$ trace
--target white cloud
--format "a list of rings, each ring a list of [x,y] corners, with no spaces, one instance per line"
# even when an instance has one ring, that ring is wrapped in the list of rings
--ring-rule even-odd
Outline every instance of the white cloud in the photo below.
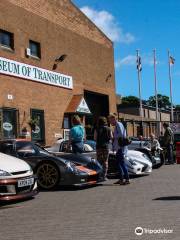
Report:
[[[134,66],[132,65],[136,66],[137,62],[136,64],[137,56],[135,55],[129,55],[121,59],[118,59],[115,64],[115,67],[118,68],[125,65],[128,66]],[[143,54],[141,57],[141,61],[142,69],[144,65],[147,66],[153,66],[154,62],[153,55],[151,54]],[[156,60],[156,64],[160,65],[161,64],[163,63],[158,60]]]
[[[142,64],[150,66],[153,66],[154,62],[153,55],[151,54],[146,54],[142,56],[141,60]],[[156,63],[157,65],[157,61],[156,59]]]
[[[116,64],[115,62],[115,67],[117,68],[121,66],[126,65],[131,66],[136,64],[136,56],[134,55],[129,55],[127,56],[122,59],[117,60]]]
[[[85,6],[80,9],[92,22],[93,22],[108,36],[111,40],[115,42],[119,42],[127,44],[131,43],[135,41],[135,37],[130,33],[127,32],[127,33],[121,28],[116,20],[113,15],[106,11],[97,11],[87,6]]]

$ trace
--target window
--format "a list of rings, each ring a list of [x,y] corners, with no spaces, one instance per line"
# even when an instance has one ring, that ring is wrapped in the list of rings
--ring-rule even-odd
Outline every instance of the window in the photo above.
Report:
[[[0,119],[1,127],[1,134],[0,132],[1,137],[5,139],[10,138],[16,138],[17,136],[17,132],[18,114],[18,110],[11,108],[2,108],[1,110],[0,108],[1,114],[1,121]]]
[[[64,129],[64,140],[69,140],[70,129]]]
[[[37,124],[36,124],[34,129],[31,129],[31,135],[32,141],[34,141],[42,144],[45,143],[45,127],[44,123],[45,125],[44,118],[44,110],[35,109],[31,109],[31,119],[35,119],[37,120]]]
[[[3,30],[0,30],[0,45],[11,49],[14,49],[14,37],[13,33],[8,32]]]
[[[29,45],[31,56],[39,58],[41,58],[40,43],[30,40],[29,43]]]
[[[36,154],[36,152],[34,148],[32,143],[26,142],[17,142],[16,145],[16,150],[19,157],[23,157],[32,156]]]
[[[69,117],[64,117],[64,129],[69,129],[70,128],[69,124],[70,126],[69,121]]]

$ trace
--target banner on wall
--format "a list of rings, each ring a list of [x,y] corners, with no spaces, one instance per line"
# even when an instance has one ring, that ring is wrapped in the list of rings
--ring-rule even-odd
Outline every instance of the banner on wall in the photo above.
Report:
[[[26,64],[8,59],[0,57],[0,73],[3,74],[13,76],[20,78],[22,78],[46,84],[52,85],[69,89],[73,89],[73,80],[71,76],[69,76],[55,72],[51,71],[41,68]]]

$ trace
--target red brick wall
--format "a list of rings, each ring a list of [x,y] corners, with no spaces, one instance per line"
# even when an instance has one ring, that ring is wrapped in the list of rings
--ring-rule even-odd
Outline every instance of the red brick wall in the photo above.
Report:
[[[81,35],[92,40],[105,45],[111,48],[112,47],[112,43],[101,31],[94,26],[90,20],[86,17],[84,15],[70,0],[7,0],[15,5],[25,9],[30,12],[38,15],[64,28],[68,29]]]
[[[114,64],[112,43],[72,5],[69,1],[25,0],[9,0],[5,1],[0,1],[0,28],[8,31],[14,33],[15,49],[13,52],[6,51],[0,47],[0,56],[17,61],[51,70],[56,57],[63,54],[67,54],[67,58],[63,62],[59,64],[56,71],[73,77],[74,90],[69,90],[18,78],[11,77],[0,74],[0,107],[16,107],[20,112],[20,120],[21,128],[25,112],[25,120],[23,124],[27,123],[30,113],[30,108],[42,109],[45,111],[46,143],[51,144],[54,140],[54,134],[62,131],[62,125],[63,115],[73,94],[79,94],[84,92],[84,89],[109,95],[110,105],[110,112],[116,112],[116,106],[115,88],[114,77]],[[41,43],[41,61],[25,57],[25,49],[27,48],[30,39]],[[14,100],[8,100],[6,94],[13,94]],[[107,82],[106,77],[111,74],[113,75]]]

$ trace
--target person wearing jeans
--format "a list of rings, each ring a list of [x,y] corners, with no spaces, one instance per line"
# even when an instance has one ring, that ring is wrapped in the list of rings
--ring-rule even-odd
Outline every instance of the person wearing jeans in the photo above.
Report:
[[[168,123],[163,123],[163,126],[165,130],[163,140],[164,146],[166,150],[167,154],[167,163],[170,164],[174,164],[173,152],[174,136],[173,132]]]
[[[99,117],[97,127],[94,132],[94,139],[96,142],[96,150],[97,160],[99,161],[103,168],[103,175],[105,182],[107,179],[108,164],[109,150],[109,143],[112,138],[112,133],[110,127],[108,127],[107,120],[105,117]]]
[[[126,136],[126,130],[122,123],[117,121],[116,115],[114,114],[110,114],[108,119],[109,119],[110,124],[112,125],[114,129],[113,136],[113,151],[117,152],[116,153],[116,158],[118,166],[119,174],[119,180],[115,183],[121,185],[128,184],[130,183],[129,176],[127,168],[125,161],[125,155],[127,154],[127,150],[128,150],[127,146],[123,146],[123,147],[119,145],[118,140],[120,138],[125,138]]]
[[[120,184],[122,183],[122,184],[124,183],[129,183],[129,175],[128,170],[126,164],[124,160],[124,154],[122,150],[123,149],[119,149],[116,154],[117,164],[118,162],[119,175],[119,179],[121,179],[117,182]],[[125,178],[125,182],[124,181]]]

